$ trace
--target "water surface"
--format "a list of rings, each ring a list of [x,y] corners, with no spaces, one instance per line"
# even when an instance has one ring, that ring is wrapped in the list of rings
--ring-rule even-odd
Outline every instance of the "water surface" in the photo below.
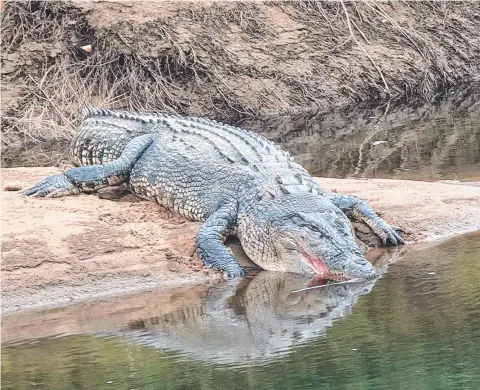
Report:
[[[480,89],[478,85],[472,85],[431,102],[392,102],[380,105],[358,105],[328,112],[305,110],[299,110],[281,114],[276,113],[266,114],[261,118],[250,121],[246,125],[282,145],[287,150],[313,175],[325,177],[356,177],[408,179],[429,181],[438,180],[451,180],[474,181],[480,180]]]
[[[410,179],[427,181],[442,180],[480,181],[480,85],[471,85],[430,102],[391,102],[380,105],[355,105],[327,111],[319,109],[294,109],[290,112],[271,112],[259,113],[255,118],[239,122],[240,126],[257,132],[278,143],[313,175],[328,177],[370,177]],[[53,166],[68,158],[68,141],[46,142],[4,148],[1,158],[3,167],[28,166]]]
[[[263,272],[244,280],[209,286],[196,286],[163,293],[151,292],[100,302],[93,302],[64,308],[17,314],[3,319],[2,389],[321,389],[480,389],[480,232],[453,239],[437,246],[420,250],[401,249],[399,261],[389,266],[387,273],[378,281],[325,286],[305,291],[293,292],[307,287],[309,281],[301,276]],[[376,265],[385,270],[387,263]]]

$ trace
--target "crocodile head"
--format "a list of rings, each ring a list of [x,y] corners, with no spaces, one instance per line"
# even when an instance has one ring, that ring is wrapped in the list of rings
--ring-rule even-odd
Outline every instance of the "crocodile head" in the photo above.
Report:
[[[266,217],[259,222],[250,235],[256,242],[262,241],[261,250],[255,244],[243,239],[242,244],[248,256],[261,267],[266,270],[311,274],[328,279],[343,280],[361,278],[371,278],[377,276],[374,267],[366,260],[355,241],[349,219],[326,197],[304,195],[300,196],[292,194],[281,198],[280,202],[274,199],[265,213]]]

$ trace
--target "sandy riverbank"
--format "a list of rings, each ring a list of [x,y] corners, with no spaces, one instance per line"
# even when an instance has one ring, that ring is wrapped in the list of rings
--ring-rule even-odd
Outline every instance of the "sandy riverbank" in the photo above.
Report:
[[[200,224],[188,221],[154,204],[129,196],[117,200],[103,199],[96,195],[85,195],[55,199],[39,199],[22,197],[16,192],[2,191],[2,308],[4,312],[49,305],[62,305],[75,301],[162,287],[171,287],[205,282],[220,277],[216,273],[203,269],[201,263],[193,254],[193,237]],[[477,183],[429,183],[414,181],[392,180],[319,179],[325,188],[356,195],[368,201],[392,224],[405,227],[416,240],[432,239],[480,229],[480,188]],[[2,170],[2,188],[7,184],[24,188],[47,175],[59,172],[54,168],[17,168]]]

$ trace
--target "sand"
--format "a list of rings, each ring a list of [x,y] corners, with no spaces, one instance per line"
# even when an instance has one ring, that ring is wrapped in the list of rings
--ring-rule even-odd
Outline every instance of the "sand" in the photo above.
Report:
[[[161,288],[171,288],[204,283],[221,278],[221,274],[204,268],[194,252],[193,237],[201,224],[189,221],[151,202],[141,201],[131,194],[117,199],[117,192],[108,191],[100,195],[96,194],[54,199],[27,198],[12,189],[25,188],[45,176],[61,172],[55,168],[14,168],[1,170],[2,186],[1,198],[2,258],[1,272],[2,292],[2,312],[7,313],[39,307],[63,305],[90,299]],[[427,241],[480,229],[480,183],[435,182],[377,179],[331,179],[317,178],[323,187],[329,190],[356,195],[367,201],[391,224],[405,228],[411,241]],[[234,245],[232,249],[236,255],[242,257],[241,249]],[[242,264],[249,266],[248,261],[243,257]]]

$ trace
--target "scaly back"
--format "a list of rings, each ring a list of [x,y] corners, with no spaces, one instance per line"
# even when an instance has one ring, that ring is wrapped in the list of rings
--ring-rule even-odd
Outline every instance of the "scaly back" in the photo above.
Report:
[[[293,161],[289,154],[278,148],[274,143],[255,133],[207,119],[200,118],[159,115],[137,114],[88,107],[83,110],[83,120],[79,131],[72,140],[71,151],[73,161],[79,165],[102,164],[118,157],[127,143],[132,139],[143,134],[156,133],[163,136],[170,134],[180,138],[186,143],[201,147],[202,144],[208,144],[222,156],[244,164],[252,163],[279,162]]]
[[[72,141],[71,147],[72,161],[79,166],[106,163],[119,157],[127,143],[136,137],[146,134],[157,134],[160,142],[174,144],[186,150],[196,150],[197,154],[201,154],[216,157],[226,163],[237,165],[237,169],[247,170],[263,176],[271,185],[265,186],[271,188],[272,193],[297,191],[322,192],[318,186],[304,168],[294,162],[291,156],[269,140],[258,134],[211,120],[201,118],[160,115],[138,114],[87,107],[82,114],[84,118],[79,131]]]

